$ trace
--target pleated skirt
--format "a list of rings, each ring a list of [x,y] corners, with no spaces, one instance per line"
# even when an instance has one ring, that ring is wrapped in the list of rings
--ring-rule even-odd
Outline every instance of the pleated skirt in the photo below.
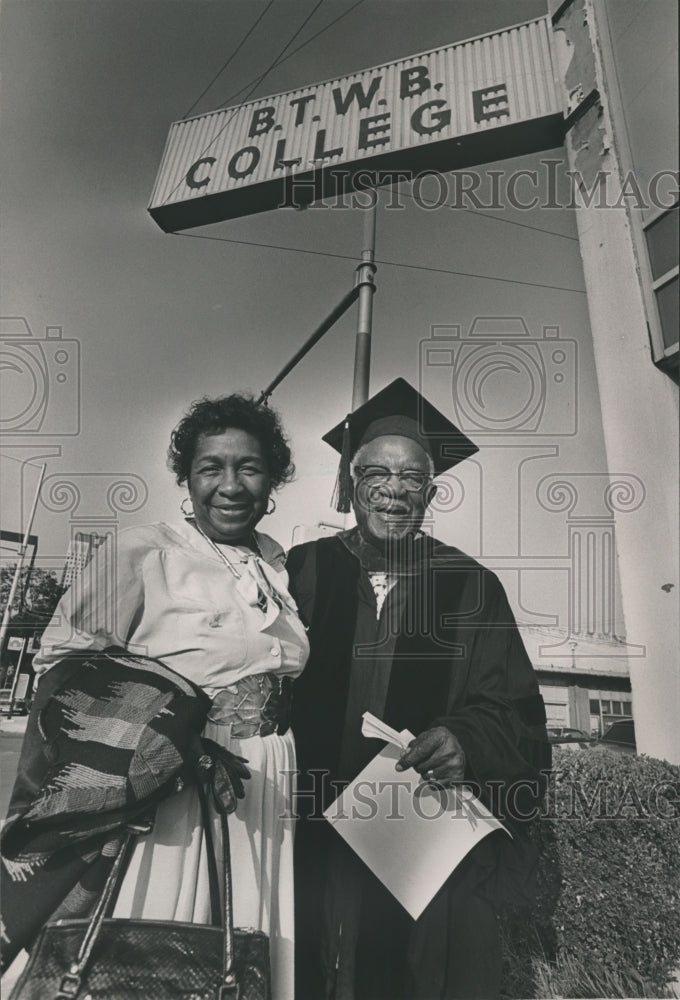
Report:
[[[208,723],[205,735],[248,760],[251,777],[245,784],[246,794],[229,820],[235,927],[257,929],[269,935],[272,979],[272,1000],[294,1000],[293,808],[291,800],[296,762],[294,740],[290,730],[285,734],[239,740],[230,738],[230,726]],[[114,911],[115,917],[211,923],[207,852],[197,791],[189,787],[165,800],[158,808],[153,831],[135,844]],[[212,827],[219,861],[221,854],[221,835],[219,819],[214,813]]]

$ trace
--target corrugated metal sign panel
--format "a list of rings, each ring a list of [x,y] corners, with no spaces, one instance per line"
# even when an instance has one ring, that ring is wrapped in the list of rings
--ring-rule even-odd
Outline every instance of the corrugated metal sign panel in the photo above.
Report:
[[[560,144],[557,125],[561,118],[551,63],[547,18],[540,18],[515,27],[329,81],[172,124],[150,204],[150,212],[163,229],[176,229],[277,207],[297,187],[299,196],[311,201],[315,190],[310,178],[317,181],[316,195],[330,190],[317,184],[334,176],[334,192],[385,182],[385,173],[459,167]],[[502,131],[507,143],[488,134]]]

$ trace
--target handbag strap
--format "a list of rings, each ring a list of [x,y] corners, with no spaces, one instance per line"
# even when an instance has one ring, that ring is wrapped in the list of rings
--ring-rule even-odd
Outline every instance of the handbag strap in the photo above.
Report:
[[[220,810],[223,848],[224,874],[224,913],[223,956],[223,981],[219,993],[219,1000],[238,1000],[238,987],[234,967],[235,948],[234,939],[233,906],[233,890],[227,810]]]
[[[224,897],[222,906],[220,900],[215,847],[205,788],[199,780],[198,791],[206,840],[211,909],[213,923],[221,927],[223,932],[222,977],[216,1000],[238,1000],[238,987],[234,967],[235,948],[234,944],[233,891],[227,810],[218,808],[221,822]],[[147,821],[128,825],[100,896],[88,922],[87,928],[76,958],[62,978],[54,1000],[73,1000],[79,992],[84,972],[123,873],[125,862],[134,837],[150,832],[152,824]]]
[[[206,852],[210,901],[211,921],[213,925],[223,927],[225,922],[222,909],[217,860],[212,828],[212,823],[209,810],[207,797],[204,786],[199,782],[197,787],[206,843]]]
[[[148,833],[153,825],[148,822],[142,822],[135,824],[128,824],[101,894],[90,917],[83,940],[76,957],[62,978],[54,1000],[71,1000],[78,995],[83,974],[89,960],[108,908],[112,900],[133,838],[143,833]]]
[[[223,905],[220,905],[215,848],[205,787],[199,780],[198,789],[206,840],[211,907],[214,923],[220,923],[223,932],[222,981],[218,994],[218,1000],[238,1000],[238,988],[234,967],[235,947],[234,942],[233,887],[227,810],[215,796],[216,807],[220,817],[222,838],[223,886]]]

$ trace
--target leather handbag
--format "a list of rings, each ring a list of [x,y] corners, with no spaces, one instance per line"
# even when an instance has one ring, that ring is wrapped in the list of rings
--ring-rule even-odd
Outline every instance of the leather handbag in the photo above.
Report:
[[[234,929],[229,837],[226,811],[220,811],[223,837],[224,894],[221,902],[218,875],[205,794],[199,786],[207,846],[213,925],[165,921],[108,918],[134,837],[151,829],[150,824],[129,825],[97,905],[88,919],[65,919],[46,924],[36,941],[25,968],[9,1000],[270,1000],[271,992],[268,936],[259,931]]]

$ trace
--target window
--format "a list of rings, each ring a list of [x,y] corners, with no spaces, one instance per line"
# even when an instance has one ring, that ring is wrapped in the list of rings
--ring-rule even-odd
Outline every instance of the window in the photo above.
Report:
[[[611,714],[611,704],[609,700],[602,700],[600,704],[601,704],[601,710],[602,714]]]
[[[679,255],[678,242],[679,206],[677,202],[673,207],[663,211],[644,227],[652,278],[652,286],[656,300],[660,326],[661,339],[651,331],[654,360],[662,368],[678,377],[679,338],[678,323]]]
[[[656,280],[667,274],[678,266],[678,204],[672,208],[667,209],[646,226],[646,236],[653,279]]]
[[[677,266],[671,279],[657,288],[655,283],[656,298],[661,321],[664,349],[671,349],[675,347],[677,353],[678,341],[678,317],[679,301],[678,268]]]
[[[599,699],[590,699],[589,706],[589,710],[591,715],[595,715],[599,716],[600,708]]]

